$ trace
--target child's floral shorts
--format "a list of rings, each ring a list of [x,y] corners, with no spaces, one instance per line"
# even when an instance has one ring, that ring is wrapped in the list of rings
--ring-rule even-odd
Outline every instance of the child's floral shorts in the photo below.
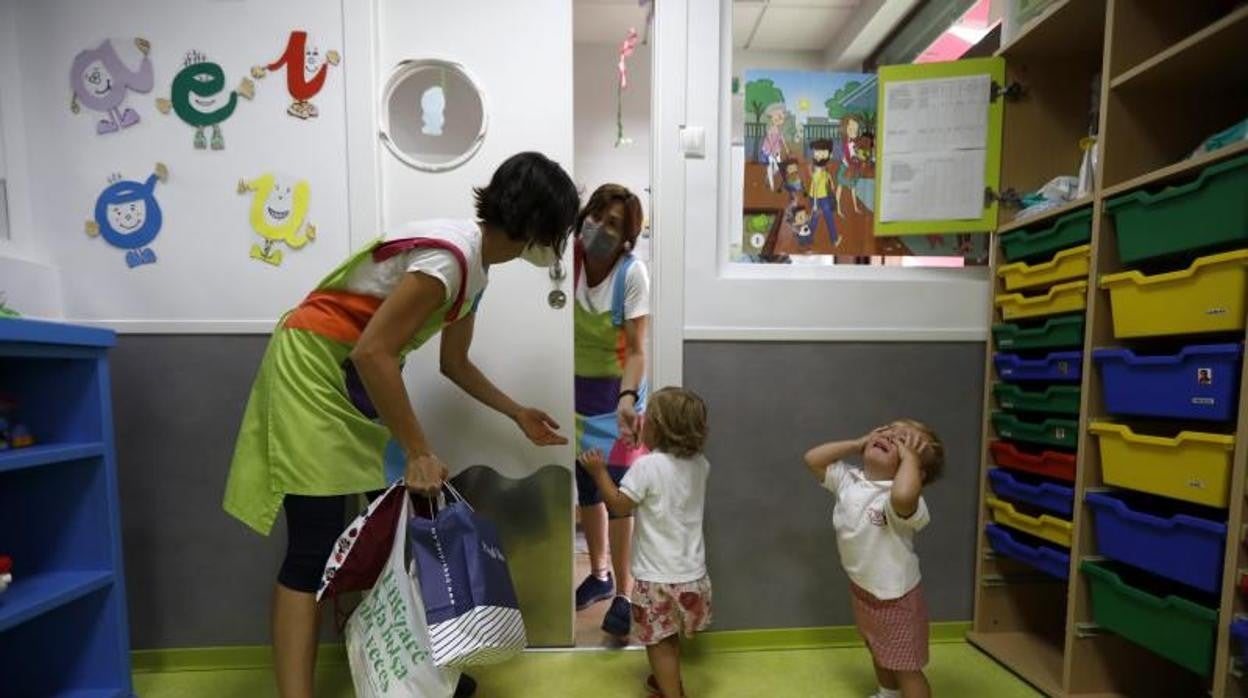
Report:
[[[637,580],[631,597],[632,609],[632,633],[634,641],[647,646],[656,644],[668,637],[678,634],[689,636],[706,629],[712,621],[712,586],[708,575],[692,582],[671,584]]]

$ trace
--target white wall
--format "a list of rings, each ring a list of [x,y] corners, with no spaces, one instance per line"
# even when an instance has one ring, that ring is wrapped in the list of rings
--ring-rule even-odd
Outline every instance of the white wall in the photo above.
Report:
[[[754,69],[815,70],[824,70],[824,53],[812,51],[766,51],[734,48],[732,52],[732,75],[742,77],[745,70]]]
[[[599,185],[610,182],[626,185],[641,198],[643,209],[649,214],[651,203],[646,190],[650,185],[650,153],[651,55],[649,45],[639,44],[628,62],[629,85],[623,96],[624,135],[633,142],[616,148],[617,115],[618,47],[611,45],[579,43],[574,45],[574,178],[587,196]]]
[[[27,176],[27,146],[19,85],[24,60],[19,51],[16,3],[0,3],[0,178],[5,178],[8,213],[8,236],[0,235],[0,291],[7,305],[27,316],[58,320],[63,314],[59,273],[48,262],[42,239],[32,233],[30,223],[29,182]]]
[[[11,191],[17,213],[14,227],[21,255],[59,268],[66,317],[135,330],[219,331],[225,329],[264,331],[348,251],[350,244],[347,199],[344,69],[353,58],[344,52],[344,67],[331,68],[325,88],[314,100],[320,111],[319,119],[300,121],[284,114],[289,101],[283,72],[257,81],[254,101],[240,100],[235,114],[223,124],[225,151],[194,151],[191,128],[174,116],[157,112],[154,99],[169,96],[171,80],[189,49],[201,50],[225,69],[228,86],[235,87],[251,66],[270,62],[282,52],[291,29],[303,28],[323,50],[342,49],[343,31],[341,0],[302,1],[296,18],[286,4],[198,0],[170,3],[159,0],[44,1],[16,3],[6,28],[14,32],[21,67],[15,81],[11,61],[0,67],[5,106],[16,104],[21,123],[4,128],[27,148],[25,153],[13,152],[14,139],[6,139],[10,162],[25,161],[24,172],[15,173],[27,191]],[[94,112],[70,113],[68,71],[75,54],[107,37],[126,40],[139,35],[151,41],[156,86],[150,94],[129,94],[127,105],[139,112],[142,122],[117,134],[95,135]],[[168,164],[170,181],[156,188],[165,221],[153,246],[158,263],[127,269],[123,253],[82,230],[111,172],[142,181],[157,161]],[[310,219],[318,228],[318,239],[300,251],[288,251],[280,269],[249,259],[249,248],[258,238],[247,223],[249,198],[236,193],[236,182],[276,169],[308,179],[312,192]]]
[[[683,327],[685,339],[793,340],[804,339],[977,341],[986,337],[987,294],[986,271],[837,266],[741,265],[751,269],[729,269],[723,247],[732,221],[741,211],[732,211],[730,185],[734,181],[729,140],[730,115],[731,47],[725,37],[731,37],[731,11],[728,1],[668,0],[670,16],[685,14],[684,36],[671,36],[658,27],[658,40],[666,43],[655,48],[657,55],[669,56],[674,68],[656,70],[656,95],[679,104],[656,104],[655,138],[661,140],[685,125],[705,128],[708,147],[706,159],[661,159],[662,149],[656,147],[656,198],[672,197],[671,209],[685,211],[681,220],[664,219],[655,232],[656,238],[683,237]],[[673,54],[683,50],[683,61]]]

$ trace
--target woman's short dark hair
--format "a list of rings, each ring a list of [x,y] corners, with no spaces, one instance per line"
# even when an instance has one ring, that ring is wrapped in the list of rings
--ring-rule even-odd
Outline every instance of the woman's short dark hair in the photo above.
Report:
[[[502,230],[511,241],[525,240],[531,245],[550,247],[561,252],[577,216],[579,205],[579,194],[571,178],[561,166],[541,153],[524,152],[511,156],[496,169],[487,187],[474,189],[476,213],[478,220],[487,226]]]

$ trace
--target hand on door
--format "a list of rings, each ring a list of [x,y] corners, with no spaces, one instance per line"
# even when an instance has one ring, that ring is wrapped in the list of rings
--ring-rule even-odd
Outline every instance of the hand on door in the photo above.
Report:
[[[530,407],[525,407],[518,412],[515,418],[517,424],[532,443],[541,446],[563,445],[568,443],[568,439],[558,433],[559,424],[543,411]]]

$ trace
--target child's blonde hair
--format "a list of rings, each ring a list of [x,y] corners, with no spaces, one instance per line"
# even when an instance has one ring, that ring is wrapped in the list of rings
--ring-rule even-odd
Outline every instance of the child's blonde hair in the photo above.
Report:
[[[676,387],[665,387],[655,392],[647,402],[645,418],[653,429],[654,449],[681,458],[688,458],[702,452],[706,440],[708,428],[707,422],[708,412],[705,402],[695,393],[687,389]]]
[[[923,478],[925,485],[935,481],[942,475],[945,462],[944,447],[939,435],[929,426],[919,421],[907,418],[897,419],[894,423],[912,428],[920,432],[928,443],[928,447],[924,449],[920,456],[923,467]]]

